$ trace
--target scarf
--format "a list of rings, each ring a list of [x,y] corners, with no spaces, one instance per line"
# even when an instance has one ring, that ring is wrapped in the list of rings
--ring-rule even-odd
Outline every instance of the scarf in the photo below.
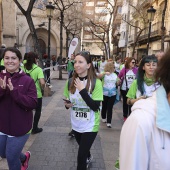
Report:
[[[147,78],[145,74],[144,77],[144,81],[148,87],[149,86],[150,86],[155,83],[155,79],[153,77],[151,78]]]

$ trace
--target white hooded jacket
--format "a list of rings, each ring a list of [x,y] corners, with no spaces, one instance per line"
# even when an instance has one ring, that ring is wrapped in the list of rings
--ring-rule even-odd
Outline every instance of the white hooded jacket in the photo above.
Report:
[[[146,99],[142,99],[135,103],[132,108],[132,112],[130,116],[123,125],[120,138],[120,150],[119,154],[120,158],[120,170],[170,170],[170,106],[167,99],[167,95],[163,86],[161,86],[154,92],[152,97]]]

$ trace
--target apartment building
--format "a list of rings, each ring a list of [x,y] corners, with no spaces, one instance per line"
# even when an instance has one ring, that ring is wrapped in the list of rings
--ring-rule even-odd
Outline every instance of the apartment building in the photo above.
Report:
[[[100,56],[105,55],[105,48],[108,48],[109,45],[109,51],[110,49],[111,39],[110,37],[109,39],[110,35],[106,35],[106,33],[103,29],[107,29],[108,24],[110,20],[110,11],[111,13],[113,9],[112,9],[114,2],[114,1],[109,0],[110,4],[109,5],[108,0],[85,0],[87,1],[83,1],[83,8],[84,14],[83,19],[84,17],[83,25],[81,42],[82,46],[82,50],[85,50],[90,51],[91,54]],[[103,45],[102,39],[101,41],[100,36],[104,41],[105,42]],[[107,47],[104,46],[106,45]]]
[[[164,24],[165,22],[164,33],[162,30],[162,17],[165,1],[163,0],[134,0],[130,1],[130,0],[127,1],[125,0],[127,9],[123,11],[128,11],[129,16],[128,14],[127,22],[122,22],[120,29],[121,34],[121,38],[119,42],[120,49],[121,48],[126,48],[126,55],[128,56],[132,56],[139,60],[141,59],[144,54],[154,54],[159,51],[161,50],[161,40],[163,35],[164,37],[163,41],[165,49],[169,47],[170,37],[170,30],[169,25],[170,27],[170,21],[168,17],[169,15],[170,2],[168,2],[167,7],[167,11],[166,9]],[[151,23],[151,29],[149,41],[149,50],[147,51],[148,36],[149,30],[149,24],[147,16],[147,11],[152,5],[155,10],[156,8],[156,12],[154,18],[154,19]],[[127,38],[122,39],[124,34],[127,34]],[[129,22],[130,24],[126,23]],[[122,15],[123,17],[123,12]]]

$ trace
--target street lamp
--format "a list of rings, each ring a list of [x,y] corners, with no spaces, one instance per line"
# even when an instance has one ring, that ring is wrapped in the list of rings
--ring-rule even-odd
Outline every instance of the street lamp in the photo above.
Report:
[[[153,7],[152,5],[147,11],[149,24],[149,30],[148,35],[147,48],[147,53],[148,55],[149,47],[150,38],[151,30],[151,24],[154,19],[155,13],[156,11]]]
[[[117,36],[117,57],[119,53],[118,49],[120,48],[118,47],[120,36],[122,35],[119,33],[115,36]]]
[[[51,19],[53,16],[53,12],[55,7],[52,5],[52,2],[48,2],[50,3],[46,6],[46,11],[48,19],[49,19],[48,26],[48,56],[47,63],[47,67],[50,67],[50,59],[51,61],[50,56],[50,37],[51,23]],[[48,69],[46,73],[47,73],[47,81],[48,79],[47,83],[50,83],[50,69]]]
[[[84,45],[82,43],[81,47],[82,45],[82,50],[83,52]]]

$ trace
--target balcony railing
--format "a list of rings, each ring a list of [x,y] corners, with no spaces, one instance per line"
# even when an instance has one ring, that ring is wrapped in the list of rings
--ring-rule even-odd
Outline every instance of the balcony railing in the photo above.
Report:
[[[161,22],[157,22],[157,23],[152,24],[151,29],[151,33],[150,37],[154,37],[161,36]],[[148,27],[141,33],[141,37],[140,35],[139,40],[143,40],[148,38],[148,32],[149,28]]]

